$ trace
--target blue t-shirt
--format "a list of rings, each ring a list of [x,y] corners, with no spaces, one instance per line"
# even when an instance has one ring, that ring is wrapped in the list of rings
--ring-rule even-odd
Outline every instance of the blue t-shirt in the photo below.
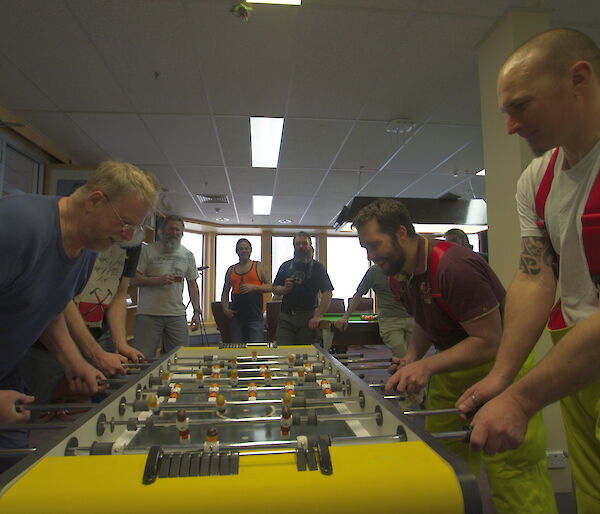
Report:
[[[49,324],[84,287],[91,273],[96,256],[95,252],[84,249],[76,259],[69,258],[65,253],[62,242],[58,204],[59,198],[36,195],[16,195],[0,198],[0,380],[14,369],[27,351],[40,336]]]
[[[287,312],[295,310],[300,311],[307,311],[312,310],[317,307],[318,299],[318,292],[332,291],[333,287],[327,272],[321,263],[312,259],[307,263],[300,263],[296,262],[292,259],[283,263],[279,269],[273,284],[283,286],[287,277],[292,277],[294,280],[294,285],[291,292],[282,297],[281,312]]]

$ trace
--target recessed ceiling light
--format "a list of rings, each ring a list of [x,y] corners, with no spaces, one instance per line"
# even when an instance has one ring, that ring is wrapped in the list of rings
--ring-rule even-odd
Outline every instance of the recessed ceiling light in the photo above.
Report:
[[[226,222],[230,221],[230,219],[225,217],[220,217],[216,218],[216,221],[222,222]]]
[[[252,160],[252,167],[259,167],[276,168],[278,163],[283,128],[284,118],[250,117],[251,142]]]
[[[486,170],[484,169],[482,169],[475,174],[478,176],[485,176],[486,174]]]
[[[278,223],[285,224],[291,224],[293,220],[285,218],[287,219],[280,219],[279,218]]]
[[[272,200],[273,196],[259,195],[253,195],[253,215],[270,215],[271,209]]]

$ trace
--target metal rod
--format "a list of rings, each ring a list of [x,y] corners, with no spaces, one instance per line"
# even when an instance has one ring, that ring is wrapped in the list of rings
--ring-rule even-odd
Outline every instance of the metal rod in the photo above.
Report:
[[[216,409],[216,402],[210,402],[202,402],[186,403],[182,402],[162,403],[160,405],[160,410],[174,410],[202,408],[211,407]],[[359,401],[359,399],[355,397],[341,397],[327,398],[309,398],[305,400],[307,406],[325,405],[337,403],[355,403]],[[264,404],[279,404],[283,403],[283,399],[254,399],[256,400],[230,401],[226,401],[227,406],[235,405],[238,406],[248,406]],[[127,406],[132,406],[132,403],[128,403]],[[302,408],[306,407],[298,407]]]
[[[380,365],[378,366],[374,365],[357,367],[353,367],[347,366],[347,368],[353,371],[375,370],[384,369],[388,369],[389,365],[390,364],[383,364],[385,365]]]
[[[391,363],[392,361],[389,357],[388,359],[382,358],[373,358],[369,359],[337,359],[345,365],[350,364],[368,363],[375,362],[384,362]]]
[[[25,430],[48,430],[61,429],[65,428],[69,426],[69,422],[61,422],[63,423],[55,422],[50,422],[48,423],[14,423],[0,424],[0,431]]]
[[[431,436],[437,439],[464,439],[469,436],[470,432],[465,430],[460,431],[436,432],[429,433]]]
[[[462,412],[456,408],[441,408],[443,409],[415,410],[408,410],[403,412],[404,415],[411,416],[421,416],[440,415],[455,414],[459,414]]]
[[[18,412],[23,410],[36,411],[46,411],[69,410],[76,410],[83,409],[88,410],[94,408],[96,405],[92,403],[73,403],[51,404],[32,404],[18,403],[15,406]]]
[[[0,449],[0,459],[30,454],[36,452],[38,448],[17,448],[13,449]]]

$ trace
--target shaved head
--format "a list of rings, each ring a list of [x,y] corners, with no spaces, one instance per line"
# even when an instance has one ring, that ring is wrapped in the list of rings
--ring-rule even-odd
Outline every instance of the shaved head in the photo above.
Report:
[[[511,68],[525,61],[531,62],[536,61],[546,67],[547,71],[565,75],[573,64],[579,61],[586,61],[590,63],[596,76],[600,81],[600,50],[594,41],[586,35],[573,29],[562,28],[548,30],[537,35],[530,39],[518,48],[508,57],[501,70],[501,74]]]

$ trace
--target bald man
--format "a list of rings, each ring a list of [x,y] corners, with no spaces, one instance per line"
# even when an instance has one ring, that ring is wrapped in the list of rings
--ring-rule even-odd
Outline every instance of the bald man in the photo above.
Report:
[[[532,38],[510,56],[500,70],[497,87],[500,108],[507,116],[507,132],[525,138],[536,157],[519,178],[516,196],[522,237],[520,265],[507,294],[504,332],[495,365],[488,376],[467,390],[456,403],[465,413],[486,402],[473,419],[472,446],[492,455],[521,445],[530,418],[543,407],[560,399],[569,448],[579,513],[600,513],[600,330],[599,295],[600,271],[594,263],[600,260],[600,233],[596,221],[600,216],[600,184],[594,185],[600,169],[600,49],[589,37],[572,29],[552,29]],[[539,364],[519,381],[513,379],[538,340],[547,321],[555,345]],[[558,284],[560,288],[560,301],[554,304]]]

